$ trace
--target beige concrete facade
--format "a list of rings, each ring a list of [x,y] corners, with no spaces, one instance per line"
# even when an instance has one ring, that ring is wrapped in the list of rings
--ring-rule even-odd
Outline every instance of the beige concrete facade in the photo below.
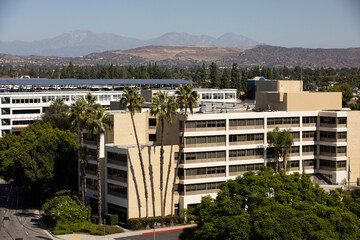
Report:
[[[138,151],[139,150],[135,147],[128,149],[128,156],[129,160],[128,171],[128,218],[146,217],[146,209],[145,192],[141,168]],[[142,148],[142,155],[144,164],[146,180],[149,197],[148,196],[149,212],[149,216],[161,216],[160,177],[160,146],[146,146]],[[170,145],[164,146],[164,156],[163,195],[165,202],[165,215],[171,214],[171,203],[172,185],[174,177],[174,172],[176,164],[174,153],[178,151],[178,145]],[[179,195],[176,193],[174,201],[176,205],[179,201]]]
[[[350,182],[351,186],[357,184],[357,178],[360,178],[360,129],[359,131],[360,123],[360,111],[348,111],[347,114],[347,130],[348,128],[347,135],[347,153],[348,161],[350,158],[351,177]]]
[[[113,122],[113,128],[111,132],[108,132],[106,139],[106,143],[122,146],[129,145],[136,145],[136,141],[130,114],[129,112],[119,111],[113,111],[110,116]],[[149,119],[156,119],[156,117],[150,115],[150,112],[144,112],[140,113],[136,113],[134,116],[134,120],[139,141],[141,145],[160,145],[160,129],[157,118],[156,126],[149,126]],[[179,135],[179,122],[177,118],[174,118],[172,123],[165,122],[164,141],[164,145],[172,145],[179,144],[179,138],[174,137],[175,135]],[[156,134],[156,141],[149,141],[149,134]]]
[[[303,92],[302,81],[274,80],[268,80],[266,81],[259,81],[257,86],[256,97],[256,109],[263,110],[290,111],[307,111],[330,110],[342,110],[342,92]]]

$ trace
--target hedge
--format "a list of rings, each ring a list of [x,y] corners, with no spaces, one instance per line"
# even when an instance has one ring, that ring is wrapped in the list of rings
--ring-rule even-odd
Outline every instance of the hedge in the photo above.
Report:
[[[170,216],[165,216],[164,218],[158,217],[138,218],[132,218],[127,220],[127,227],[132,230],[136,230],[148,227],[153,227],[154,223],[159,223],[163,226],[172,224],[173,223],[179,223],[180,221],[180,217],[178,216],[174,216],[168,215]]]
[[[117,225],[119,221],[118,215],[116,214],[104,214],[104,218],[105,218],[107,226],[108,225]]]

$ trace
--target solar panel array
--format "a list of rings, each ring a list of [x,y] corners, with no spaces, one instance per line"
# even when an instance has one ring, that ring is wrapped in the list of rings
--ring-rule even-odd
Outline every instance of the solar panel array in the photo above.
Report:
[[[46,86],[55,85],[135,85],[142,84],[157,85],[162,84],[166,85],[177,84],[194,84],[194,82],[189,81],[182,79],[45,79],[35,78],[33,79],[0,79],[0,85],[15,85],[19,86],[30,85]]]

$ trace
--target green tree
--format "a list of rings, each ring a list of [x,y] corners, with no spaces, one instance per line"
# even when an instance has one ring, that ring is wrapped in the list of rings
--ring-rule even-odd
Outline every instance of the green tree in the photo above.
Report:
[[[83,131],[87,117],[87,104],[83,97],[82,99],[78,100],[73,104],[70,107],[70,114],[71,124],[77,128],[78,142],[78,163],[80,163],[81,179],[81,189],[82,201],[85,205],[86,203],[86,167],[87,163],[83,157],[82,151],[84,151],[84,146]]]
[[[163,196],[163,176],[164,168],[163,170],[164,164],[164,152],[163,145],[165,122],[172,123],[173,119],[177,114],[177,105],[173,97],[169,97],[167,92],[159,91],[156,96],[152,98],[152,103],[150,106],[150,113],[154,116],[158,116],[159,121],[160,125],[161,136],[160,143],[161,147],[160,154],[160,189],[161,211],[161,216],[164,217],[165,215],[165,207],[164,202],[165,196]]]
[[[100,151],[101,137],[106,130],[110,130],[112,123],[110,118],[103,108],[99,103],[89,107],[89,112],[88,117],[86,123],[86,127],[89,135],[96,135],[97,143],[97,147],[96,154],[97,160],[98,194],[98,208],[99,226],[102,222],[102,205],[101,182],[101,174]]]
[[[63,223],[68,224],[87,221],[90,219],[91,210],[90,206],[85,206],[79,199],[76,195],[72,193],[68,190],[63,190],[55,193],[54,197],[46,201],[42,207],[42,209],[47,215],[51,217],[55,224]]]
[[[333,87],[328,89],[329,92],[342,92],[342,105],[343,107],[347,106],[347,104],[353,96],[352,89],[349,84],[338,84]]]
[[[148,218],[148,191],[145,174],[145,169],[143,160],[140,146],[135,124],[134,117],[135,112],[141,112],[142,106],[144,99],[140,94],[136,88],[130,87],[124,92],[123,96],[120,101],[120,107],[122,108],[126,108],[129,110],[132,122],[134,132],[137,145],[140,163],[142,172],[144,188],[145,193],[146,205],[146,218]]]
[[[219,76],[218,72],[218,68],[216,64],[217,63],[212,62],[209,66],[210,76],[209,76],[211,83],[211,87],[214,88],[219,88],[220,86]]]
[[[38,123],[29,126],[22,131],[19,136],[16,137],[11,134],[6,134],[0,141],[0,174],[7,181],[13,180],[16,185],[22,186],[31,193],[32,196],[40,202],[55,191],[65,189],[76,190],[77,174],[76,156],[77,146],[74,136],[69,130],[65,131],[54,128],[48,123],[42,124]]]
[[[56,100],[52,102],[50,106],[46,109],[44,114],[42,116],[42,120],[40,120],[44,123],[48,122],[49,123],[55,128],[60,128],[58,129],[65,130],[70,129],[69,112],[69,106],[64,103],[62,99],[58,98]]]
[[[293,144],[293,138],[290,132],[290,130],[286,130],[280,131],[278,127],[275,127],[273,130],[268,132],[268,137],[269,145],[274,148],[276,163],[276,168],[275,170],[277,174],[279,171],[279,158],[283,156],[284,167],[286,171],[287,169],[287,156]]]
[[[358,239],[360,235],[360,219],[353,213],[346,208],[342,201],[342,195],[335,191],[328,193],[318,186],[312,183],[309,175],[296,173],[289,176],[282,171],[277,175],[269,168],[263,167],[258,173],[248,172],[234,180],[230,180],[222,184],[215,200],[208,197],[204,197],[193,213],[197,221],[197,225],[191,234],[179,237],[183,239],[222,239],[338,239]]]
[[[225,68],[223,71],[220,82],[220,88],[224,89],[226,88],[230,88],[230,82],[231,78],[230,76],[230,72]]]
[[[182,126],[181,129],[182,132],[179,151],[178,158],[176,165],[172,188],[171,207],[171,215],[175,214],[174,213],[174,204],[175,186],[179,168],[180,162],[183,158],[184,142],[185,129],[186,125],[188,111],[188,109],[192,115],[193,113],[193,108],[197,106],[197,101],[199,97],[197,91],[194,91],[192,86],[190,85],[185,85],[181,87],[175,92],[176,98],[176,102],[177,102],[179,106],[181,111],[184,110],[183,114],[184,118],[182,122],[181,121]]]
[[[237,63],[235,63],[232,65],[231,72],[231,88],[236,89],[237,89],[237,94],[239,95],[241,91],[241,77],[239,69]]]

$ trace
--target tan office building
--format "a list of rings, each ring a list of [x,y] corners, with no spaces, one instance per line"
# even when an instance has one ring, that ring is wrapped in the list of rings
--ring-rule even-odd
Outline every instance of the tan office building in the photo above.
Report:
[[[324,182],[342,185],[347,183],[350,158],[351,170],[351,184],[356,185],[360,175],[360,132],[357,128],[360,124],[360,112],[341,108],[341,93],[312,93],[302,91],[302,81],[260,81],[257,87],[256,104],[253,109],[247,105],[232,103],[213,103],[208,106],[203,106],[196,110],[193,115],[189,114],[186,126],[184,155],[180,161],[179,177],[176,188],[175,209],[181,209],[200,203],[202,197],[208,195],[215,197],[222,182],[233,179],[247,171],[257,171],[264,165],[274,167],[274,150],[268,146],[267,133],[277,126],[281,129],[290,129],[294,140],[290,155],[290,172],[305,172]],[[116,213],[125,218],[145,217],[145,195],[143,177],[133,129],[129,113],[122,111],[110,111],[114,124],[113,132],[106,133],[103,156],[104,176],[104,202],[106,211]],[[149,216],[160,216],[160,132],[157,120],[146,109],[134,115],[144,163],[146,184],[149,194]],[[171,194],[172,184],[181,134],[179,124],[183,117],[179,114],[179,119],[175,119],[172,125],[167,124],[165,128],[164,145],[165,145],[164,174],[165,214],[170,214]],[[88,192],[89,198],[96,198],[96,192]],[[89,182],[97,180],[89,176]]]

